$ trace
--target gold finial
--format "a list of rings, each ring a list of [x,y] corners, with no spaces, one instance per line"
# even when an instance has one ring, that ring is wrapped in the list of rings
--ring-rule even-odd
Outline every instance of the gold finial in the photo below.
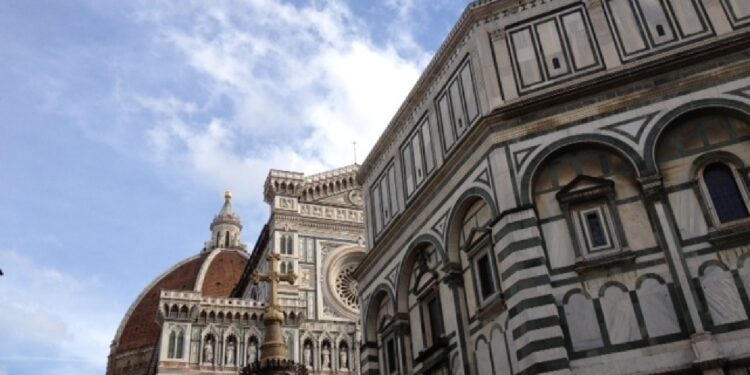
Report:
[[[228,201],[232,199],[232,195],[231,191],[227,190],[226,190],[224,195],[225,199],[226,200]]]

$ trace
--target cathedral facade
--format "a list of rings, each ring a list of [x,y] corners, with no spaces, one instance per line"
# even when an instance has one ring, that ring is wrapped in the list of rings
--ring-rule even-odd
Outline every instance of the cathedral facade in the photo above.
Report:
[[[363,374],[625,374],[662,373],[749,374],[750,362],[750,1],[740,0],[482,0],[469,5],[359,170],[366,208],[367,255],[353,274],[359,282],[362,326],[361,369]]]
[[[259,358],[264,335],[263,315],[269,299],[266,285],[253,283],[253,273],[268,271],[268,256],[279,255],[281,273],[293,273],[297,276],[295,284],[282,283],[278,291],[280,307],[284,316],[282,329],[290,360],[307,365],[310,374],[358,374],[360,328],[357,286],[352,273],[364,255],[364,219],[361,189],[355,180],[357,165],[352,166],[305,177],[302,173],[271,170],[265,184],[265,199],[270,207],[270,216],[249,253],[240,239],[242,225],[231,204],[231,193],[226,193],[224,205],[211,224],[211,236],[200,253],[178,264],[154,280],[138,297],[123,319],[113,341],[107,370],[107,374],[236,374],[243,367]]]

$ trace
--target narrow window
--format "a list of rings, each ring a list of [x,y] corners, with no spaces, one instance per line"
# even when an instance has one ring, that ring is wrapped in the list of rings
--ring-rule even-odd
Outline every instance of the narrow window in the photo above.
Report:
[[[230,244],[230,235],[229,231],[226,231],[225,234],[225,247],[228,248],[229,248]]]
[[[286,273],[286,263],[283,263],[283,261],[280,265],[280,272],[282,273]]]
[[[665,33],[663,25],[656,25],[655,30],[656,28],[657,35],[660,36],[660,37],[665,35]]]
[[[281,235],[280,238],[280,252],[281,254],[285,254],[287,250],[286,249],[286,237],[285,235]]]
[[[493,273],[491,261],[489,254],[485,252],[485,254],[479,257],[477,261],[477,271],[479,280],[480,288],[480,292],[483,300],[495,293],[495,287],[493,279]]]
[[[586,224],[588,227],[590,236],[590,240],[593,248],[598,248],[607,245],[607,241],[601,219],[597,212],[590,212],[585,215],[586,220]]]
[[[443,319],[442,312],[438,296],[437,295],[430,299],[428,303],[429,319],[431,339],[431,344],[435,344],[437,340],[443,333]]]
[[[451,148],[455,141],[454,131],[452,125],[452,121],[447,94],[443,94],[443,96],[439,99],[438,106],[440,114],[440,121],[443,132],[443,136],[444,144],[446,150]]]
[[[411,144],[407,144],[403,151],[403,159],[406,181],[406,185],[407,195],[411,195],[415,188],[415,180],[414,169],[412,159]]]
[[[558,57],[554,57],[552,60],[553,67],[554,69],[558,69],[560,68],[560,64],[559,59]]]
[[[382,221],[381,206],[381,198],[380,193],[379,184],[375,184],[377,185],[372,190],[372,198],[373,210],[375,222],[375,232],[378,233],[381,231],[383,225]]]
[[[388,171],[389,187],[390,202],[391,212],[394,217],[399,210],[396,192],[396,175],[395,168],[392,164]]]
[[[385,225],[389,222],[391,217],[390,202],[388,186],[387,176],[383,176],[383,177],[380,181],[380,189],[382,196],[383,220]]]
[[[422,154],[423,150],[419,133],[417,132],[412,139],[411,143],[412,145],[411,149],[412,149],[414,156],[414,160],[416,179],[416,185],[420,185],[424,178],[423,171],[423,161]]]
[[[184,332],[181,331],[178,335],[177,337],[176,344],[176,358],[183,358],[184,335]]]
[[[168,345],[168,358],[174,358],[175,356],[176,335],[174,331],[170,333]]]
[[[397,372],[396,357],[395,347],[395,343],[393,339],[388,339],[386,346],[386,351],[388,370],[389,373],[393,373]]]
[[[719,163],[715,163],[706,167],[704,171],[704,179],[710,195],[712,202],[720,223],[725,223],[749,217],[748,211],[732,171],[725,164]]]
[[[428,173],[434,168],[434,163],[432,145],[429,126],[429,123],[426,119],[421,126],[420,130],[422,137],[422,144],[424,145],[426,168],[426,172]]]
[[[288,235],[287,238],[287,254],[293,255],[294,254],[293,237],[294,236]]]

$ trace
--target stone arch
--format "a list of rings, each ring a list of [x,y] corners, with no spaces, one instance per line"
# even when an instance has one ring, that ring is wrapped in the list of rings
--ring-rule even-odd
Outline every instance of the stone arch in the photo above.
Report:
[[[696,158],[691,167],[691,175],[698,179],[698,175],[701,169],[710,164],[718,162],[733,166],[739,170],[745,169],[746,165],[744,161],[736,155],[730,152],[719,150],[706,153]]]
[[[724,271],[729,272],[730,270],[728,266],[721,261],[717,260],[708,260],[700,265],[699,270],[699,274],[701,277],[705,276],[707,269],[712,266],[716,266],[720,268]]]
[[[604,319],[605,326],[604,327],[607,331],[611,345],[622,344],[639,340],[643,338],[638,321],[634,305],[631,300],[629,292],[626,286],[618,282],[607,282],[599,289],[599,301]]]
[[[640,276],[636,281],[636,293],[645,325],[644,329],[650,338],[659,337],[682,332],[684,323],[674,307],[676,303],[666,282],[661,276],[651,273]]]
[[[539,167],[552,156],[572,146],[578,147],[586,145],[591,145],[595,147],[603,148],[614,152],[630,163],[637,177],[640,177],[646,167],[643,160],[637,151],[623,141],[613,137],[599,134],[588,134],[584,135],[572,136],[557,141],[547,146],[530,161],[520,180],[520,190],[522,205],[529,205],[533,203],[533,180],[538,171]]]
[[[702,299],[705,311],[703,316],[710,322],[709,327],[744,321],[748,320],[748,314],[743,304],[734,275],[730,271],[729,267],[719,260],[710,260],[705,262],[699,267],[700,283],[704,298]]]
[[[739,117],[750,124],[750,106],[742,102],[734,100],[721,98],[706,99],[698,100],[684,104],[666,113],[657,120],[646,136],[644,161],[646,174],[650,175],[658,173],[658,167],[656,159],[656,149],[662,137],[662,133],[671,125],[690,115],[707,111],[718,111]]]
[[[566,323],[564,327],[573,352],[581,352],[602,347],[604,344],[602,333],[599,328],[598,324],[590,324],[598,321],[592,298],[583,290],[579,288],[574,288],[567,292],[563,298],[563,316]]]
[[[658,283],[663,285],[667,284],[666,280],[658,274],[650,273],[642,275],[636,279],[636,281],[635,285],[636,289],[639,289],[644,282],[650,279],[656,280]]]
[[[434,248],[434,253],[440,263],[444,263],[446,259],[444,253],[434,237],[430,235],[422,235],[413,241],[409,246],[400,265],[396,280],[395,290],[396,288],[395,299],[396,303],[395,307],[398,312],[407,312],[406,301],[406,294],[408,294],[410,276],[413,268],[417,260],[419,253],[430,246]]]
[[[600,298],[604,296],[605,292],[610,288],[614,287],[618,289],[622,292],[624,293],[628,293],[629,291],[627,287],[628,286],[626,286],[620,282],[616,281],[608,281],[603,284],[600,288],[598,294]]]
[[[363,342],[372,342],[376,340],[378,331],[380,327],[380,323],[377,319],[380,311],[380,307],[384,306],[387,310],[390,306],[391,311],[385,311],[390,313],[390,317],[395,314],[396,301],[395,296],[391,288],[385,283],[381,283],[371,294],[372,297],[368,299],[367,306],[362,306],[365,313],[362,315],[364,328],[363,331]]]
[[[447,228],[445,235],[444,242],[446,249],[446,254],[447,262],[460,262],[459,251],[460,225],[457,221],[458,218],[463,218],[469,208],[480,199],[484,200],[490,209],[493,218],[499,217],[499,212],[491,193],[481,188],[474,187],[467,190],[459,196],[448,217]]]
[[[498,324],[495,324],[490,330],[490,337],[489,335],[493,368],[494,374],[504,374],[513,373],[511,357],[509,357],[511,354],[508,348],[507,327],[503,328]],[[507,325],[510,319],[506,319],[505,324]]]
[[[750,261],[747,260],[750,259],[750,253],[747,253],[740,256],[737,261],[737,268],[739,269],[743,268],[747,266],[750,267]],[[750,293],[750,290],[747,291]]]

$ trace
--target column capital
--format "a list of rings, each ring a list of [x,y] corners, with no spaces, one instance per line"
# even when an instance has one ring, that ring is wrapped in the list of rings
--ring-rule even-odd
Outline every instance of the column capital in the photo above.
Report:
[[[664,188],[662,176],[658,174],[654,174],[652,175],[644,176],[638,179],[639,183],[640,181],[641,188],[647,201],[651,202],[659,200],[664,197]]]
[[[443,268],[443,270],[446,274],[443,279],[443,282],[451,288],[463,287],[463,273],[460,264],[456,262],[451,262],[446,264]]]

